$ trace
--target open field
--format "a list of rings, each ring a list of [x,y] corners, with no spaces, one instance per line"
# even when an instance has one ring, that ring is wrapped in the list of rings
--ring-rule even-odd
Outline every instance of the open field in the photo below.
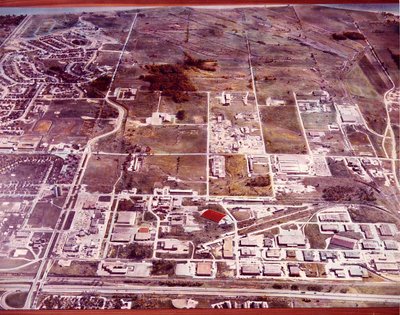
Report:
[[[266,149],[268,153],[283,153],[302,154],[307,152],[305,140],[302,133],[301,128],[296,109],[293,105],[284,105],[286,106],[272,107],[261,107],[261,119],[263,126],[263,132]]]
[[[345,80],[345,84],[346,88],[358,104],[362,114],[364,117],[370,128],[380,134],[382,134],[386,125],[386,116],[381,114],[384,109],[383,96],[377,92],[376,88],[369,80],[365,74],[361,69],[360,66],[356,66],[348,75],[348,76]]]
[[[95,276],[97,270],[98,262],[82,261],[72,261],[71,265],[67,267],[62,267],[57,264],[57,262],[53,264],[53,265],[49,272],[49,275],[53,276],[66,277],[72,277],[76,276],[77,277],[82,276],[80,277],[91,276]]]
[[[127,126],[124,138],[131,143],[134,144],[149,148],[152,153],[204,153],[206,150],[207,135],[206,137],[206,126],[145,126],[141,127],[135,126]],[[163,139],[163,141],[159,141],[159,139]]]
[[[29,292],[17,292],[12,294],[11,294],[6,297],[6,304],[13,308],[21,308],[24,306],[28,293]]]
[[[34,131],[40,133],[47,133],[51,127],[52,123],[51,121],[47,120],[42,120],[37,122],[34,128]]]
[[[265,176],[255,176],[249,177],[247,171],[246,158],[242,155],[225,155],[226,174],[226,178],[210,178],[210,194],[215,195],[245,196],[270,196],[272,192],[270,184],[270,179],[269,175]]]
[[[138,120],[147,118],[151,116],[152,112],[157,111],[157,106],[159,101],[159,97],[160,93],[156,92],[138,91],[134,101],[119,100],[118,102],[128,109],[128,119]]]
[[[61,212],[60,208],[48,202],[38,202],[35,206],[28,220],[28,224],[35,228],[38,227],[47,227],[54,228]]]
[[[347,137],[353,148],[356,155],[366,155],[375,156],[375,153],[369,139],[369,136],[365,133],[355,128],[349,128],[351,127],[347,128],[346,133]]]
[[[328,131],[329,130],[328,125],[334,123],[336,123],[336,115],[337,115],[336,111],[331,111],[333,112],[317,113],[301,113],[301,115],[305,129],[308,130]]]
[[[310,247],[314,249],[324,249],[327,247],[326,240],[327,239],[333,235],[331,234],[321,234],[320,232],[319,225],[310,223],[312,224],[306,224],[304,228],[304,232],[310,244]]]
[[[177,103],[172,100],[171,97],[163,96],[161,100],[159,111],[163,113],[168,113],[173,115],[177,115],[180,111],[181,114],[177,118],[177,123],[193,123],[198,124],[207,123],[207,94],[203,93],[187,93],[188,101]]]
[[[82,184],[87,185],[88,191],[93,192],[98,192],[107,193],[111,192],[121,172],[121,165],[123,158],[117,156],[107,155],[108,156],[102,155],[93,155],[88,162],[88,166],[83,177]]]
[[[205,193],[206,177],[206,156],[188,156],[170,155],[158,156],[146,156],[141,159],[141,165],[138,171],[134,172],[125,170],[122,175],[119,187],[121,190],[128,189],[137,188],[139,193],[151,194],[154,188],[161,188],[165,186],[170,186],[171,188],[186,189],[192,189],[197,191],[202,194]]]

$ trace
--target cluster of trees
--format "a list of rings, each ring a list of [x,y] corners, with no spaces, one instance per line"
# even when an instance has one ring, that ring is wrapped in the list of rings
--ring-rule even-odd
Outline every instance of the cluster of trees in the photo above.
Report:
[[[258,177],[251,178],[251,180],[246,183],[246,186],[253,187],[266,187],[270,185],[270,177],[268,176],[256,176]]]
[[[103,92],[107,90],[108,89],[111,82],[111,77],[108,75],[104,75],[100,77],[91,82],[91,87],[98,90]]]
[[[15,26],[19,24],[26,16],[27,15],[7,15],[1,16],[0,14],[0,27],[9,26]]]
[[[328,201],[356,201],[373,202],[377,200],[372,189],[368,189],[363,187],[359,187],[357,188],[349,186],[343,186],[337,185],[339,186],[335,186],[324,188],[322,198]]]
[[[149,89],[152,91],[162,91],[164,96],[170,96],[174,102],[179,103],[187,102],[189,98],[188,92],[196,91],[196,88],[191,81],[185,71],[194,68],[206,71],[216,71],[217,61],[209,59],[201,59],[193,57],[187,53],[184,53],[185,57],[183,63],[176,64],[146,65],[145,68],[151,74],[145,75],[141,75],[139,78],[150,83]],[[177,113],[180,117],[184,116],[184,112],[181,111]]]
[[[135,244],[131,244],[127,245],[127,249],[126,247],[127,253],[126,258],[136,260],[141,260],[147,258],[151,258],[153,249],[152,246],[150,246],[137,244],[133,243]]]
[[[174,261],[162,260],[158,260],[153,262],[152,271],[151,270],[152,275],[166,275],[166,274],[171,276],[174,275],[175,271],[174,273],[176,263]]]
[[[66,72],[65,71],[65,67],[57,63],[52,65],[48,68],[45,70],[46,74],[51,75],[49,76],[54,76],[58,78],[63,82],[68,83],[75,82],[76,80],[76,78],[70,74]]]
[[[184,120],[186,116],[186,114],[185,110],[181,110],[183,109],[179,110],[178,110],[176,114],[176,118],[179,120]]]
[[[348,39],[353,40],[363,40],[365,39],[364,35],[358,32],[354,31],[345,31],[341,33],[333,33],[332,36],[333,39],[338,41],[340,40],[344,40]]]
[[[189,68],[196,68],[201,70],[210,71],[216,71],[217,64],[217,60],[207,59],[201,59],[195,58],[188,54],[189,53],[184,52],[185,57],[184,62],[184,66],[186,69]]]
[[[150,73],[149,75],[143,75],[139,78],[150,83],[149,89],[152,91],[162,91],[163,95],[172,97],[173,101],[177,103],[185,102],[189,100],[189,97],[186,92],[191,91],[196,91],[195,87],[186,74],[185,75],[184,68],[180,65],[164,64],[162,65],[147,65],[146,68]]]
[[[82,46],[87,44],[88,42],[88,41],[84,39],[80,39],[76,38],[78,39],[73,39],[72,42],[74,45]]]

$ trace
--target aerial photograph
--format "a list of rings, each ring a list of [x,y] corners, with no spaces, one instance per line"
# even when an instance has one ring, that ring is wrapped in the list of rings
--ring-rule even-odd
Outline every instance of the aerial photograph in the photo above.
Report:
[[[367,6],[278,5],[239,7],[111,7],[57,10],[43,9],[0,10],[0,310],[130,309],[218,309],[346,307],[400,307],[400,88],[399,5]]]

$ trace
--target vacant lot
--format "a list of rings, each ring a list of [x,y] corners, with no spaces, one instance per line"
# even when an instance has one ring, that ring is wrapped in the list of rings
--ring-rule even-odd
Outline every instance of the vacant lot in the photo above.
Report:
[[[206,127],[202,126],[144,126],[140,127],[136,126],[128,127],[125,136],[126,140],[133,144],[149,147],[152,153],[202,153],[206,152],[207,135],[206,134]]]
[[[120,174],[121,168],[121,161],[123,157],[114,156],[110,155],[93,155],[90,159],[84,175],[82,183],[86,185],[89,192],[93,192],[110,193]]]
[[[366,134],[355,129],[348,127],[346,131],[347,137],[351,144],[354,150],[356,155],[364,155],[369,154],[373,156],[375,155],[372,145],[370,143],[369,138]]]
[[[382,134],[386,126],[386,115],[384,109],[383,96],[377,92],[376,88],[366,76],[364,72],[359,65],[358,65],[349,72],[347,77],[344,82],[347,90],[356,100],[359,106],[361,112],[370,128],[378,133]]]
[[[14,292],[16,293],[9,294],[6,298],[5,300],[6,304],[13,308],[21,308],[24,306],[28,293],[29,292]]]
[[[310,130],[327,131],[329,130],[328,125],[334,123],[336,123],[336,111],[333,110],[332,112],[310,113],[303,113],[301,114],[303,122],[305,129]]]
[[[72,261],[71,265],[67,267],[62,267],[55,263],[50,270],[49,275],[62,276],[67,276],[71,277],[76,276],[95,276],[98,266],[98,262],[80,261]]]
[[[40,133],[47,133],[51,127],[52,123],[50,120],[39,120],[36,124],[34,128],[34,131]]]
[[[188,100],[178,103],[174,102],[171,97],[167,96],[162,96],[159,111],[165,113],[177,115],[177,123],[207,123],[207,93],[188,93],[187,96]]]
[[[28,224],[35,228],[38,227],[47,227],[54,228],[59,217],[61,210],[60,208],[55,206],[49,202],[38,202],[32,212],[28,220]]]
[[[161,188],[165,186],[182,189],[192,189],[205,194],[206,178],[206,156],[190,156],[166,155],[164,156],[147,156],[142,159],[140,169],[136,172],[128,171],[124,171],[119,189],[128,189],[137,188],[139,193],[152,193],[154,188]],[[172,179],[175,178],[180,181]]]
[[[134,260],[142,260],[147,258],[151,258],[153,250],[153,247],[150,245],[146,245],[134,243],[133,244],[121,245],[114,245],[110,246],[109,251],[107,255],[110,258],[118,258]]]
[[[304,232],[306,237],[309,241],[310,245],[311,248],[316,249],[322,249],[326,248],[326,239],[327,239],[333,235],[331,234],[321,234],[319,228],[320,227],[316,224],[307,224],[304,228]]]
[[[270,179],[269,175],[263,176],[255,176],[249,177],[247,171],[246,159],[244,155],[226,155],[225,157],[226,177],[217,179],[211,178],[210,181],[210,194],[215,195],[247,196],[268,196],[272,194],[270,183]]]
[[[354,222],[361,223],[377,223],[381,222],[390,223],[395,223],[400,221],[396,220],[392,215],[387,214],[381,210],[374,208],[366,206],[360,206],[360,208],[349,208],[348,210],[351,218]]]
[[[160,93],[158,92],[138,91],[136,95],[135,100],[126,101],[122,100],[118,100],[118,102],[124,105],[128,110],[128,114],[129,118],[137,119],[150,117],[153,112],[157,111],[157,108],[159,100]]]
[[[385,75],[382,70],[381,66],[375,62],[371,62],[372,57],[369,58],[366,54],[359,62],[360,67],[363,72],[377,92],[380,94],[384,94],[389,87],[388,83],[387,85],[385,78],[386,79]]]
[[[303,154],[307,152],[305,140],[302,133],[300,124],[295,106],[291,105],[285,105],[287,106],[271,107],[263,107],[261,110],[261,118],[263,126],[264,142],[265,140],[266,149],[268,153],[282,153]]]

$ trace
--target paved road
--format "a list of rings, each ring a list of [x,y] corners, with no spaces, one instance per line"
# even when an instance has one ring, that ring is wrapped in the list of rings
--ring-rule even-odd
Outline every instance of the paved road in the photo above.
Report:
[[[64,285],[47,285],[43,288],[43,292],[59,294],[66,293],[74,293],[79,294],[85,291],[95,291],[100,294],[128,294],[132,293],[137,294],[160,294],[164,295],[179,294],[199,295],[232,297],[239,296],[271,296],[293,298],[306,298],[351,301],[360,301],[393,303],[400,304],[400,299],[398,295],[359,294],[318,292],[312,291],[301,291],[283,290],[267,289],[237,288],[183,287],[151,286],[145,286],[124,284],[120,287],[103,287],[83,285],[73,286]]]

